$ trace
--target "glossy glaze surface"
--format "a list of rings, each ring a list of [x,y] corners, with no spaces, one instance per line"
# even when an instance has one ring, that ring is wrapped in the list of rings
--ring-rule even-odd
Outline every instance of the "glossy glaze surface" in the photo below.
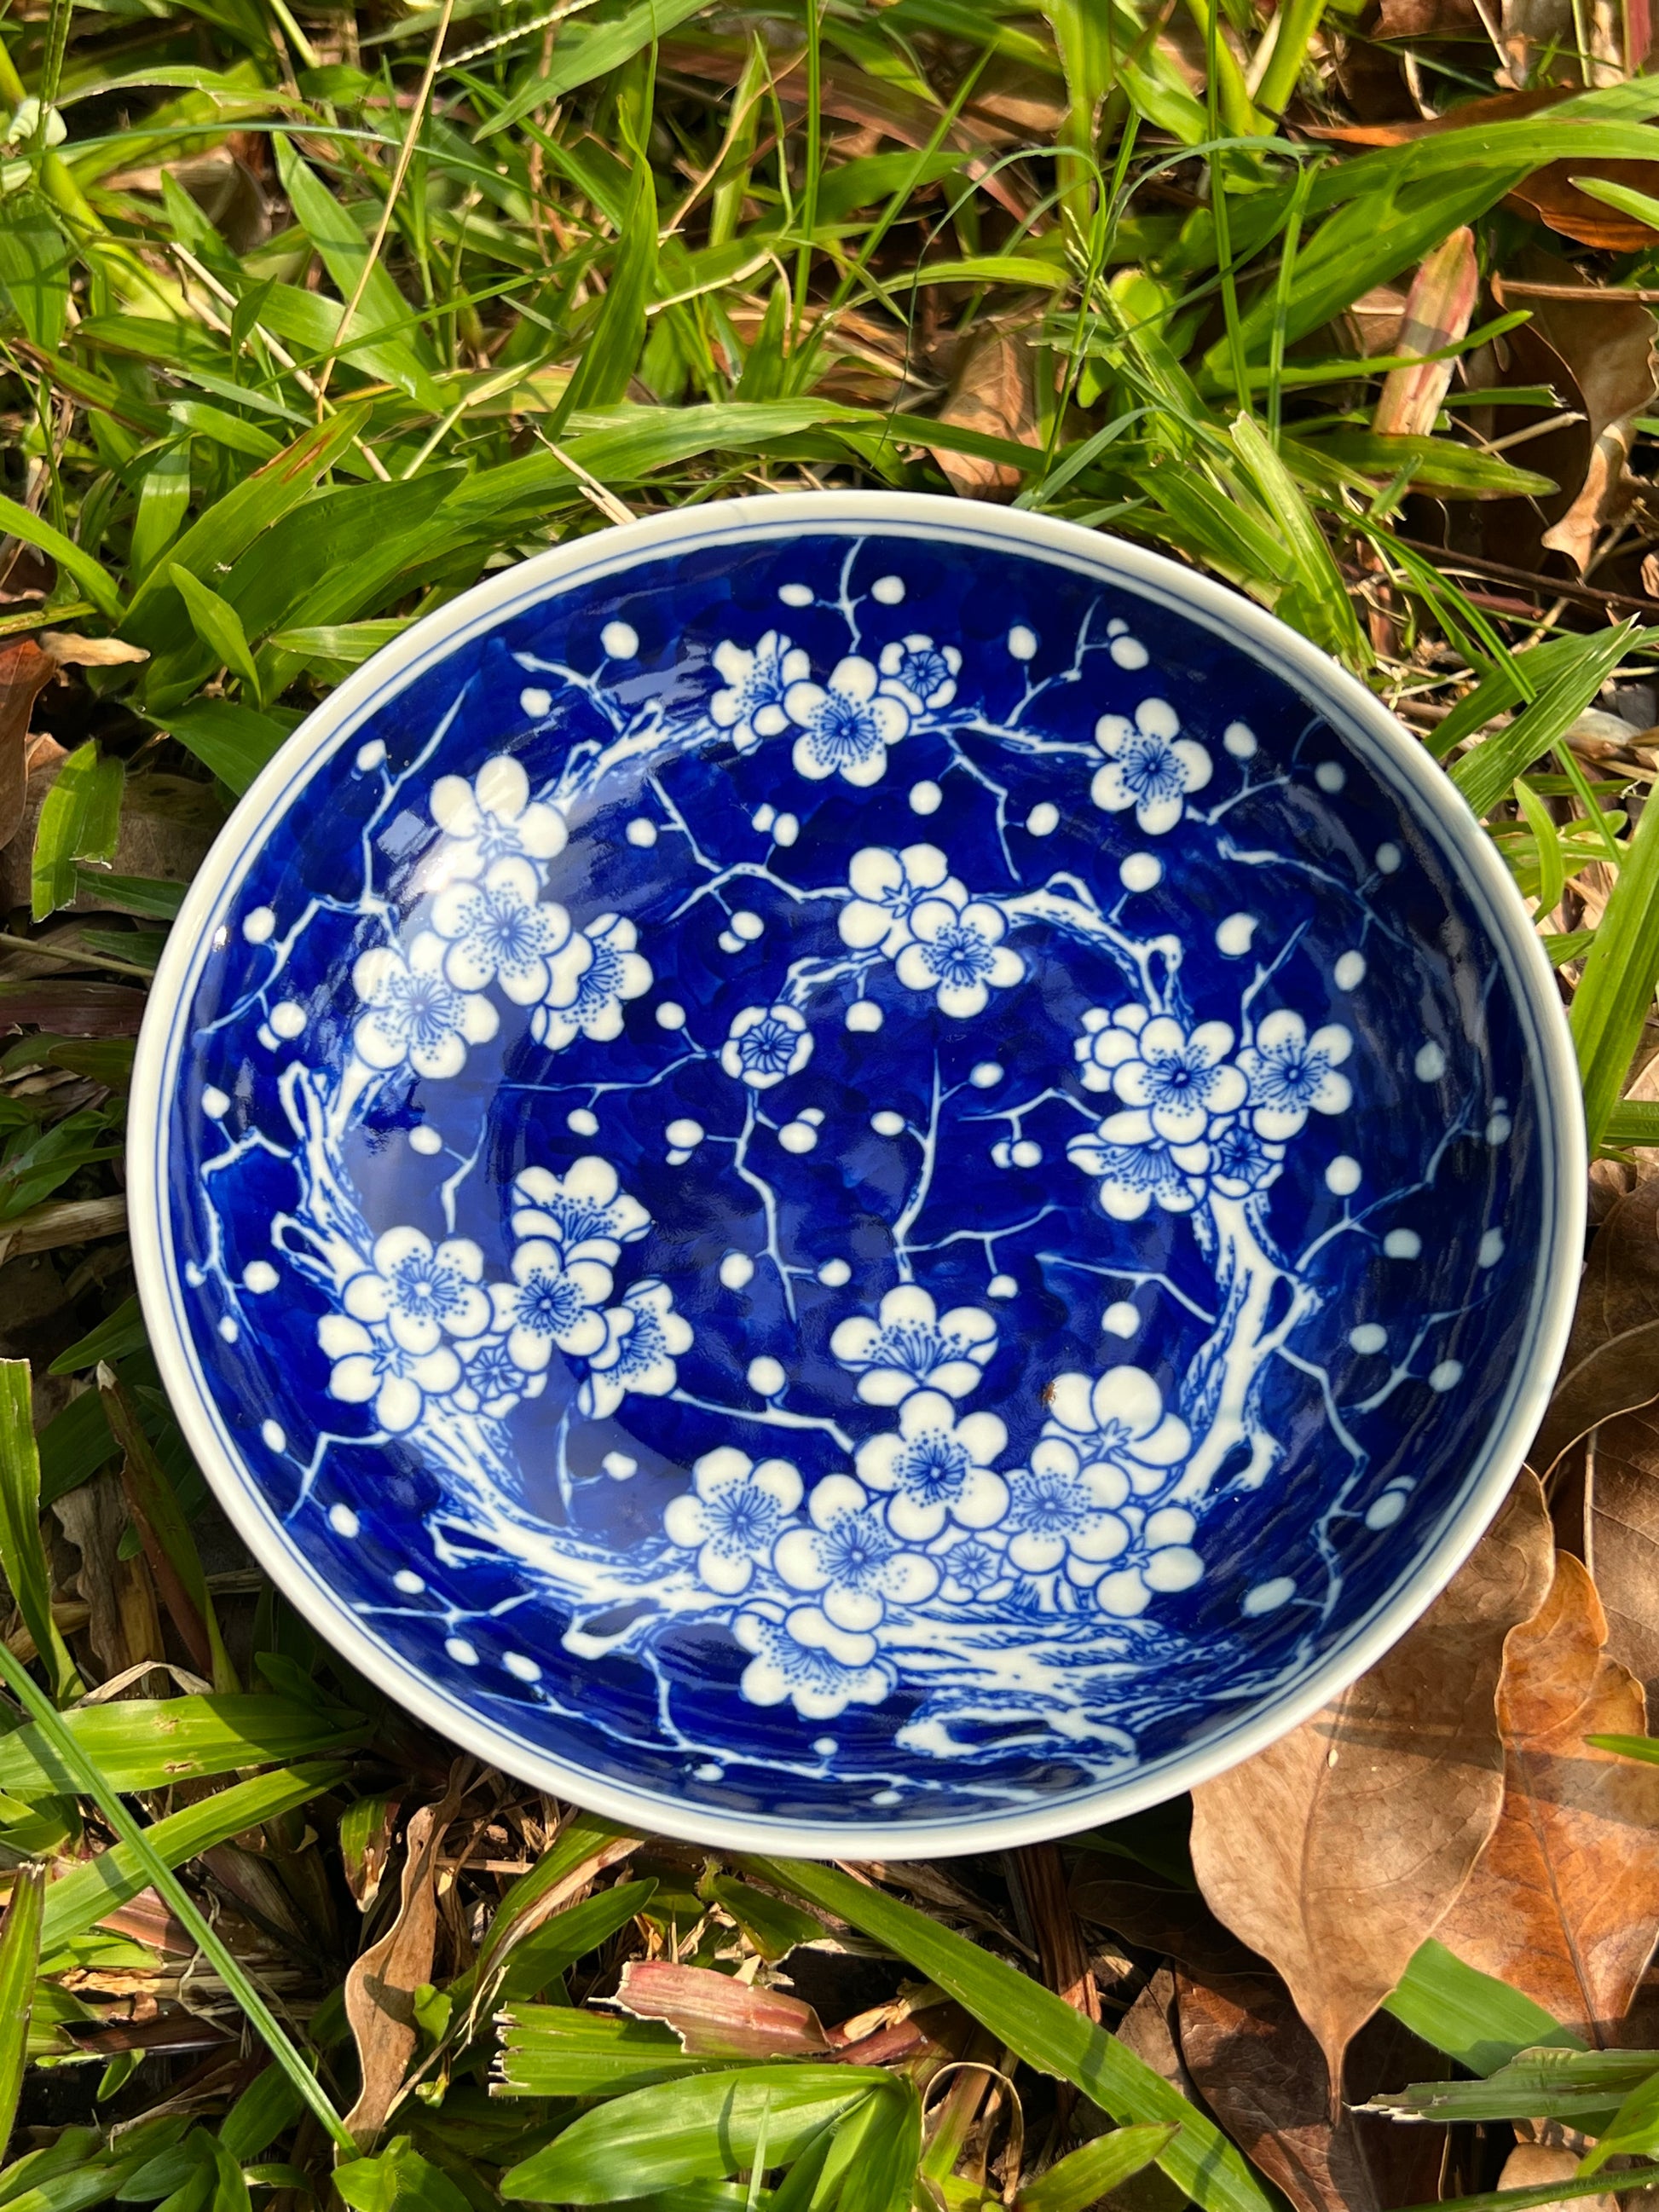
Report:
[[[172,956],[140,1072],[164,1103],[145,1152],[156,1212],[145,1301],[199,1452],[286,1585],[358,1659],[504,1762],[691,1832],[767,1833],[813,1850],[853,1823],[922,1850],[1066,1826],[1187,1783],[1392,1632],[1496,1501],[1524,1396],[1553,1354],[1550,1253],[1570,1236],[1540,1060],[1560,1043],[1495,870],[1475,881],[1468,823],[1297,653],[1194,619],[1177,571],[1064,530],[1023,544],[958,506],[840,501],[821,526],[771,522],[781,501],[711,509],[618,559],[605,538],[470,625],[365,671],[298,739],[228,833],[193,951]]]

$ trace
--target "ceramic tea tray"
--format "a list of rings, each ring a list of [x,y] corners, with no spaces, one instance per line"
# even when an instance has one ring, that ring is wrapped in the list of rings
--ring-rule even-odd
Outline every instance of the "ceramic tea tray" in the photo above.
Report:
[[[150,1336],[191,1445],[253,1553],[322,1633],[415,1714],[505,1768],[614,1817],[701,1840],[822,1853],[935,1854],[1061,1833],[1171,1795],[1261,1745],[1334,1692],[1405,1630],[1472,1546],[1516,1469],[1560,1354],[1583,1226],[1575,1073],[1550,975],[1502,866],[1446,780],[1361,687],[1268,616],[1164,560],[1065,523],[943,499],[837,492],[715,504],[587,538],[490,579],[377,654],[296,732],[234,815],[174,927],[142,1039],[132,1112],[132,1227]]]

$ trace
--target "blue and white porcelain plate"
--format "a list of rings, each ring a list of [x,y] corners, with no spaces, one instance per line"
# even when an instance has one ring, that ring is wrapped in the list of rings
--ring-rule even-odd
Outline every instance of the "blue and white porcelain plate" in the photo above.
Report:
[[[365,665],[293,738],[240,805],[188,897],[157,981],[135,1082],[131,1189],[144,1311],[191,1447],[255,1553],[319,1630],[416,1715],[507,1770],[616,1818],[702,1841],[823,1854],[932,1855],[1061,1833],[1175,1794],[1268,1741],[1369,1664],[1420,1612],[1477,1538],[1518,1464],[1562,1349],[1582,1234],[1583,1142],[1572,1061],[1550,975],[1504,869],[1448,782],[1362,688],[1269,617],[1162,559],[1064,523],[943,499],[841,492],[715,504],[594,536],[491,578]]]

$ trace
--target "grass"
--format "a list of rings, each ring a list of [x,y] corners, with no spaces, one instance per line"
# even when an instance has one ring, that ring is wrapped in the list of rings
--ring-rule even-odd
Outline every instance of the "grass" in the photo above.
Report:
[[[1033,1853],[909,1881],[911,1905],[841,1875],[620,1838],[411,1730],[231,1555],[163,1398],[132,1298],[118,1153],[143,985],[211,830],[313,703],[411,620],[526,555],[633,516],[765,489],[861,484],[986,494],[1153,544],[1271,606],[1397,708],[1489,824],[1570,995],[1593,1139],[1614,1149],[1659,1139],[1659,1106],[1626,1096],[1659,979],[1650,732],[1585,713],[1654,678],[1647,508],[1586,481],[1593,432],[1611,418],[1638,479],[1651,470],[1652,379],[1606,389],[1601,292],[1651,331],[1659,202],[1601,172],[1652,158],[1659,85],[1613,54],[1529,53],[1553,105],[1457,112],[1510,87],[1486,37],[1443,22],[1392,40],[1348,3],[917,0],[301,8],[283,0],[39,0],[0,15],[0,866],[10,868],[0,973],[0,1554],[15,1608],[1,1658],[0,1868],[15,1870],[0,1947],[0,2118],[21,2115],[0,2200],[61,2212],[112,2197],[187,2212],[327,2203],[487,2212],[501,2197],[684,2207],[1084,2206],[1152,2161],[1208,2212],[1267,2212],[1266,2188],[1220,2130],[1048,1981],[1075,1925],[1042,1899],[1057,1862]],[[690,2064],[669,2031],[574,2008],[632,1960],[755,1971],[828,1927],[841,1948],[811,1954],[825,2021],[878,2012],[871,2066]],[[1429,1944],[1391,2003],[1420,2035],[1482,2073],[1553,2024]],[[1542,227],[1538,189],[1571,177],[1625,225],[1612,250]],[[1144,1820],[1097,1844],[1188,1883],[1181,1833]],[[401,1940],[402,1996],[377,2002],[355,1959]],[[441,1799],[436,1837],[391,1879],[404,1816]],[[48,1505],[82,1547],[82,1598],[70,1593]],[[1145,1975],[1103,1997],[1108,2027]]]

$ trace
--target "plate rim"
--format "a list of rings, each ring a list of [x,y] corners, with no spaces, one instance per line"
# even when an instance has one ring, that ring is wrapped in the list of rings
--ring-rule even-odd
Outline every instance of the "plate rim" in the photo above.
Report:
[[[425,617],[354,671],[292,732],[235,806],[186,891],[152,984],[134,1059],[126,1156],[130,1235],[141,1306],[163,1385],[193,1454],[250,1554],[317,1632],[384,1693],[441,1735],[518,1778],[621,1825],[695,1844],[812,1858],[943,1856],[1049,1840],[1170,1801],[1283,1737],[1362,1674],[1420,1618],[1474,1547],[1510,1489],[1553,1384],[1573,1315],[1586,1210],[1587,1149],[1576,1056],[1548,959],[1503,860],[1449,777],[1360,680],[1291,629],[1233,590],[1127,539],[1026,510],[932,494],[850,489],[762,494],[649,516],[554,547],[489,577]],[[211,948],[211,926],[300,788],[374,708],[476,633],[581,580],[685,545],[857,531],[862,523],[891,534],[970,536],[1113,580],[1186,614],[1295,684],[1382,768],[1410,812],[1431,825],[1460,883],[1481,910],[1522,1016],[1540,1105],[1544,1220],[1534,1264],[1527,1334],[1509,1397],[1471,1462],[1462,1494],[1412,1571],[1293,1689],[1195,1747],[1175,1751],[1128,1776],[1030,1808],[933,1820],[796,1821],[712,1808],[605,1778],[536,1748],[433,1685],[370,1634],[295,1545],[228,1439],[178,1310],[183,1294],[171,1252],[167,1112],[183,1042],[178,1030]]]

